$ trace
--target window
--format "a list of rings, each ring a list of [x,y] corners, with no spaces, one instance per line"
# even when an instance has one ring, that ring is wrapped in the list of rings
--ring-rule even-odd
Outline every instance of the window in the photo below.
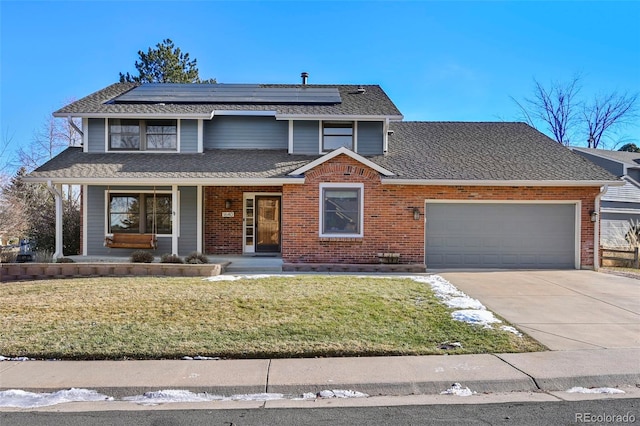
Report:
[[[109,150],[177,150],[177,120],[143,120],[121,119],[109,119]]]
[[[168,150],[175,150],[177,146],[177,126],[175,120],[150,120],[146,122],[146,143],[147,149]]]
[[[168,234],[172,234],[172,203],[170,194],[155,194],[144,194],[110,194],[109,200],[108,223],[109,233],[145,233]],[[154,198],[155,200],[155,213],[154,210]]]
[[[353,150],[353,122],[323,122],[323,135],[322,148],[323,152],[331,151],[343,147]]]
[[[137,150],[140,149],[140,128],[138,120],[112,119],[109,126],[110,134],[109,140],[110,144],[110,149]]]
[[[335,184],[323,184],[321,187],[321,236],[354,236],[361,237],[363,234],[362,226],[363,212],[363,185],[354,186]]]

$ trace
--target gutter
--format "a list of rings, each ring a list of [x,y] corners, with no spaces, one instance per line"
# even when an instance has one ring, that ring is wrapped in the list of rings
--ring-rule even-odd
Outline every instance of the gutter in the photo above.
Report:
[[[223,178],[219,179],[211,178],[196,178],[192,179],[186,178],[152,178],[144,179],[132,177],[130,178],[74,178],[28,177],[23,178],[24,182],[39,183],[48,183],[70,185],[106,185],[119,186],[123,185],[166,186],[170,186],[175,184],[179,180],[179,186],[197,186],[201,185],[208,186],[280,186],[288,184],[305,184],[305,177],[299,177],[261,179]]]
[[[556,187],[554,186],[567,187],[622,186],[626,183],[623,181],[599,181],[587,180],[583,181],[569,180],[457,180],[435,179],[405,179],[381,178],[381,183],[388,185],[411,185],[434,186],[496,186],[529,187],[538,187],[542,186],[549,187]]]

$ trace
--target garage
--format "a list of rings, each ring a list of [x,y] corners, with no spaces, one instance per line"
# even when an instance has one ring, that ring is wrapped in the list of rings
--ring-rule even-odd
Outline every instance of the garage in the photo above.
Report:
[[[558,269],[577,268],[577,234],[576,204],[551,203],[547,204],[519,203],[445,202],[426,202],[425,260],[427,268],[489,268],[512,269]]]

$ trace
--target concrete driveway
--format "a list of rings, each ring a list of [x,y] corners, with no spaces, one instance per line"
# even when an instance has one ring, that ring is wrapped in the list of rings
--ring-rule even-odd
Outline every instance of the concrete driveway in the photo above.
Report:
[[[614,348],[640,348],[640,280],[591,271],[572,270],[568,271],[502,271],[480,272],[449,272],[439,274],[467,294],[481,301],[486,307],[507,320],[552,350],[568,350]]]

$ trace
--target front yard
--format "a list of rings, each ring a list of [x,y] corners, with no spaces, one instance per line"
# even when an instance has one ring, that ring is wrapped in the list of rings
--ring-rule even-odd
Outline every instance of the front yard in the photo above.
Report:
[[[301,275],[297,276],[211,282],[197,278],[140,277],[132,278],[94,278],[22,282],[0,285],[0,355],[11,357],[23,356],[41,359],[157,359],[202,356],[233,358],[266,358],[331,356],[412,355],[455,353],[478,353],[535,351],[545,349],[532,339],[503,330],[496,326],[488,328],[451,319],[452,310],[437,299],[428,284],[405,278]]]

